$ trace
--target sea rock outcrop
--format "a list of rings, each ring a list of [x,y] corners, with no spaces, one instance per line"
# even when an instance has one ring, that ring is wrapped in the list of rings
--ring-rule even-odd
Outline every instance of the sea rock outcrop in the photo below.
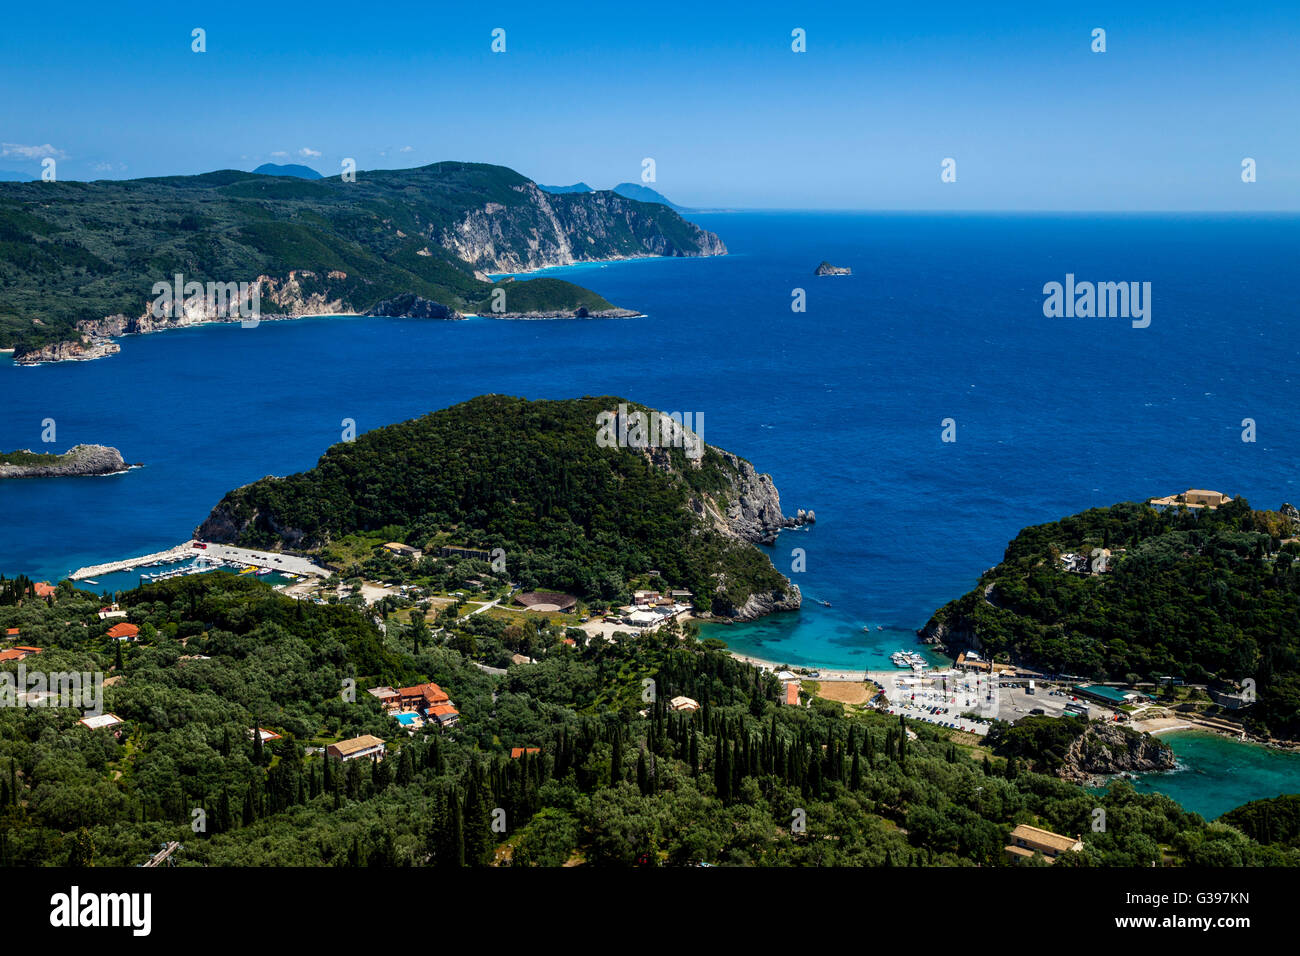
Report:
[[[851,268],[835,266],[831,264],[827,261],[823,261],[815,271],[815,276],[844,276],[851,275]]]
[[[127,466],[118,449],[100,445],[79,444],[62,455],[49,455],[26,450],[8,455],[0,455],[0,478],[50,477],[69,476],[95,476],[115,474],[127,470]],[[16,459],[21,463],[7,464],[6,459]],[[31,456],[31,462],[22,460]]]
[[[1094,722],[1068,746],[1063,765],[1057,771],[1058,776],[1080,783],[1087,783],[1101,777],[1122,773],[1132,773],[1171,770],[1175,765],[1175,758],[1172,750],[1157,738],[1113,723]]]
[[[802,595],[798,586],[790,582],[788,587],[761,592],[751,593],[739,607],[721,597],[715,598],[710,610],[713,616],[729,618],[737,622],[748,622],[772,613],[798,610],[802,602]]]
[[[77,339],[52,343],[15,355],[14,364],[24,366],[37,365],[50,362],[85,361],[97,359],[120,352],[120,346],[112,341],[94,335]]]
[[[410,293],[406,293],[378,303],[363,314],[370,316],[452,320],[464,319],[464,315],[437,302]]]

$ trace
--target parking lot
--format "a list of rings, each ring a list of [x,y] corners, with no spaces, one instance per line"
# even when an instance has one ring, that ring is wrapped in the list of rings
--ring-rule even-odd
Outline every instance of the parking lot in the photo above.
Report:
[[[871,678],[883,687],[893,713],[902,713],[911,718],[982,735],[987,733],[988,724],[960,716],[968,713],[987,720],[995,719],[1012,722],[1035,713],[1060,718],[1070,703],[1084,703],[1091,719],[1111,719],[1113,711],[1096,703],[1074,700],[1065,687],[1037,685],[1031,694],[1027,685],[974,673],[940,672],[921,675],[896,671],[872,673]]]
[[[921,677],[907,672],[875,672],[871,678],[883,687],[892,712],[903,714],[909,718],[980,735],[987,734],[989,724],[961,716],[970,713],[991,718],[995,715],[996,694],[990,701],[988,679],[974,675],[955,674],[950,676],[928,675]]]

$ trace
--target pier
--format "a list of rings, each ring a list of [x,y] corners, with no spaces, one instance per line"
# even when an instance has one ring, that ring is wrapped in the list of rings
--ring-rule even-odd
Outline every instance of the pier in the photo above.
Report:
[[[172,564],[193,558],[205,557],[215,564],[223,563],[245,567],[252,566],[309,577],[327,577],[332,572],[306,557],[247,549],[208,542],[206,548],[195,548],[196,541],[190,540],[167,550],[133,558],[80,568],[68,577],[74,581],[160,564]]]

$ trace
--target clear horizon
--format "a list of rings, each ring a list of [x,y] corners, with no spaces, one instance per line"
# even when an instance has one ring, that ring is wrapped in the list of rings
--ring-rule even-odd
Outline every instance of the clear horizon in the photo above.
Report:
[[[253,168],[265,162],[300,163],[334,176],[346,157],[364,169],[413,167],[455,157],[507,166],[546,185],[640,183],[643,158],[655,159],[655,188],[682,206],[705,209],[1002,212],[1300,212],[1300,57],[1300,10],[1273,1],[1244,13],[1207,4],[1099,4],[1083,14],[1018,5],[992,12],[963,3],[843,13],[821,4],[702,13],[682,3],[663,3],[647,13],[593,15],[574,4],[545,11],[510,3],[484,13],[399,6],[365,17],[351,6],[327,1],[307,16],[240,2],[197,14],[148,3],[124,13],[76,1],[52,18],[42,9],[14,9],[0,44],[0,75],[10,90],[27,90],[0,106],[0,170],[37,176],[47,155],[63,180],[123,179]],[[956,182],[941,182],[942,162],[955,159]],[[805,30],[806,53],[791,50],[793,30]],[[1243,183],[1241,163],[1254,159],[1257,181]],[[1106,52],[1093,52],[1095,28],[1105,29]],[[505,30],[505,53],[490,49],[497,28]],[[192,52],[194,29],[203,29],[205,52]]]

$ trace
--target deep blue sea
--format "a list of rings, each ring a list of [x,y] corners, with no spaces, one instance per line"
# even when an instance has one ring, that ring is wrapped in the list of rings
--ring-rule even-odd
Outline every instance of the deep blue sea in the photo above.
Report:
[[[493,391],[541,399],[614,393],[666,410],[702,413],[704,439],[743,455],[774,477],[786,509],[815,508],[816,527],[783,535],[771,558],[787,572],[796,546],[806,551],[806,571],[794,576],[809,599],[801,612],[721,632],[735,648],[780,662],[852,667],[882,665],[942,603],[967,591],[1020,527],[1104,504],[1203,487],[1244,495],[1263,507],[1299,498],[1295,296],[1300,221],[1298,217],[727,213],[690,217],[723,236],[732,254],[710,259],[649,259],[553,270],[647,316],[630,320],[515,321],[330,318],[207,327],[122,339],[122,353],[100,361],[19,368],[0,355],[0,449],[64,450],[79,441],[113,445],[144,467],[116,477],[0,482],[0,571],[57,579],[78,566],[161,549],[185,539],[226,490],[261,477],[309,468],[352,418],[361,432]],[[1152,282],[1151,327],[1135,330],[1127,319],[1044,318],[1042,286],[1071,272],[1082,280]],[[821,260],[853,268],[851,277],[813,277]],[[56,422],[57,443],[41,445],[42,420]],[[1242,442],[1242,419],[1256,420],[1258,442]],[[807,311],[791,311],[794,289],[806,290]],[[956,442],[940,441],[946,418],[956,420]]]

